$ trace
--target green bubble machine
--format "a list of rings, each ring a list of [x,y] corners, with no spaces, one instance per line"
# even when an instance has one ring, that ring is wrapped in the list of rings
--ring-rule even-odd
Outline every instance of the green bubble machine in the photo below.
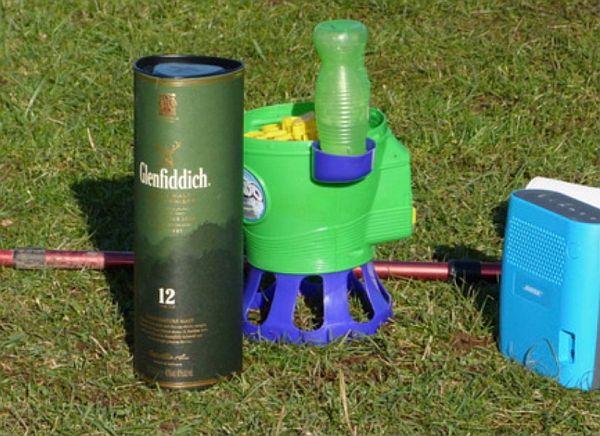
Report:
[[[409,152],[393,135],[382,112],[369,106],[370,83],[363,63],[368,30],[362,23],[349,20],[335,20],[317,24],[312,37],[321,60],[314,103],[282,104],[247,111],[244,122],[244,230],[249,268],[245,284],[243,305],[244,331],[250,338],[280,342],[325,344],[341,337],[352,338],[373,334],[392,316],[392,299],[375,273],[372,262],[375,244],[409,237],[412,233],[413,219]],[[311,110],[315,112],[319,141],[289,136],[285,130],[262,136],[254,134],[288,120],[306,119]]]

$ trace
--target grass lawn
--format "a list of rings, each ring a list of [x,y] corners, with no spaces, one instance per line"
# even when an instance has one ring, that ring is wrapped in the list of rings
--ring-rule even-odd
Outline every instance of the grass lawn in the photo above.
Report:
[[[70,249],[132,249],[132,62],[140,56],[161,53],[200,53],[240,58],[246,65],[246,108],[312,99],[319,60],[312,47],[311,31],[320,20],[347,17],[363,21],[371,31],[366,60],[372,86],[372,104],[386,113],[393,131],[409,148],[412,158],[414,201],[419,217],[413,238],[378,246],[378,258],[413,260],[456,257],[497,259],[501,256],[506,201],[510,193],[538,174],[599,187],[598,139],[599,45],[596,1],[522,0],[389,0],[317,2],[303,1],[56,1],[0,1],[0,248],[35,246]],[[0,434],[162,433],[257,434],[385,434],[600,433],[600,393],[568,390],[503,358],[495,344],[498,286],[393,280],[385,282],[395,301],[395,318],[380,333],[364,341],[318,348],[244,342],[244,372],[229,381],[202,392],[167,392],[140,383],[134,374],[126,336],[132,307],[130,271],[19,271],[0,268]]]

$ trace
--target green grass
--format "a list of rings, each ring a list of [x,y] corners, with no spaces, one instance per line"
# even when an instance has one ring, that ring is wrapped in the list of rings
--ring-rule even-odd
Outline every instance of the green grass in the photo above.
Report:
[[[510,192],[538,174],[598,186],[599,45],[596,1],[461,1],[439,0],[302,2],[260,1],[83,2],[0,1],[0,222],[0,247],[36,246],[76,249],[131,249],[132,62],[140,56],[158,53],[201,53],[241,58],[246,64],[246,108],[311,99],[319,61],[310,44],[313,25],[334,16],[361,19],[371,31],[366,63],[372,84],[372,105],[384,110],[396,135],[409,147],[412,157],[414,199],[419,219],[413,238],[379,246],[378,257],[416,260],[466,256],[491,259],[501,256],[505,203]],[[396,280],[385,283],[395,299],[395,319],[377,335],[365,341],[317,348],[245,342],[244,373],[204,392],[167,392],[139,383],[133,372],[124,316],[131,308],[131,274],[87,271],[0,271],[0,434],[154,433],[281,434],[377,434],[600,433],[600,394],[567,390],[502,358],[494,341],[498,285],[459,286],[454,284]]]

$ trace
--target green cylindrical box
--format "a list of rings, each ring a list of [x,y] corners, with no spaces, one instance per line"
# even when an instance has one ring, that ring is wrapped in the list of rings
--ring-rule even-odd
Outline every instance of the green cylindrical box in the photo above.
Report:
[[[167,388],[201,388],[242,369],[242,346],[242,195],[243,65],[238,61],[222,58],[195,56],[152,56],[139,59],[134,65],[135,123],[135,166],[134,170],[135,238],[134,366],[141,378]]]

